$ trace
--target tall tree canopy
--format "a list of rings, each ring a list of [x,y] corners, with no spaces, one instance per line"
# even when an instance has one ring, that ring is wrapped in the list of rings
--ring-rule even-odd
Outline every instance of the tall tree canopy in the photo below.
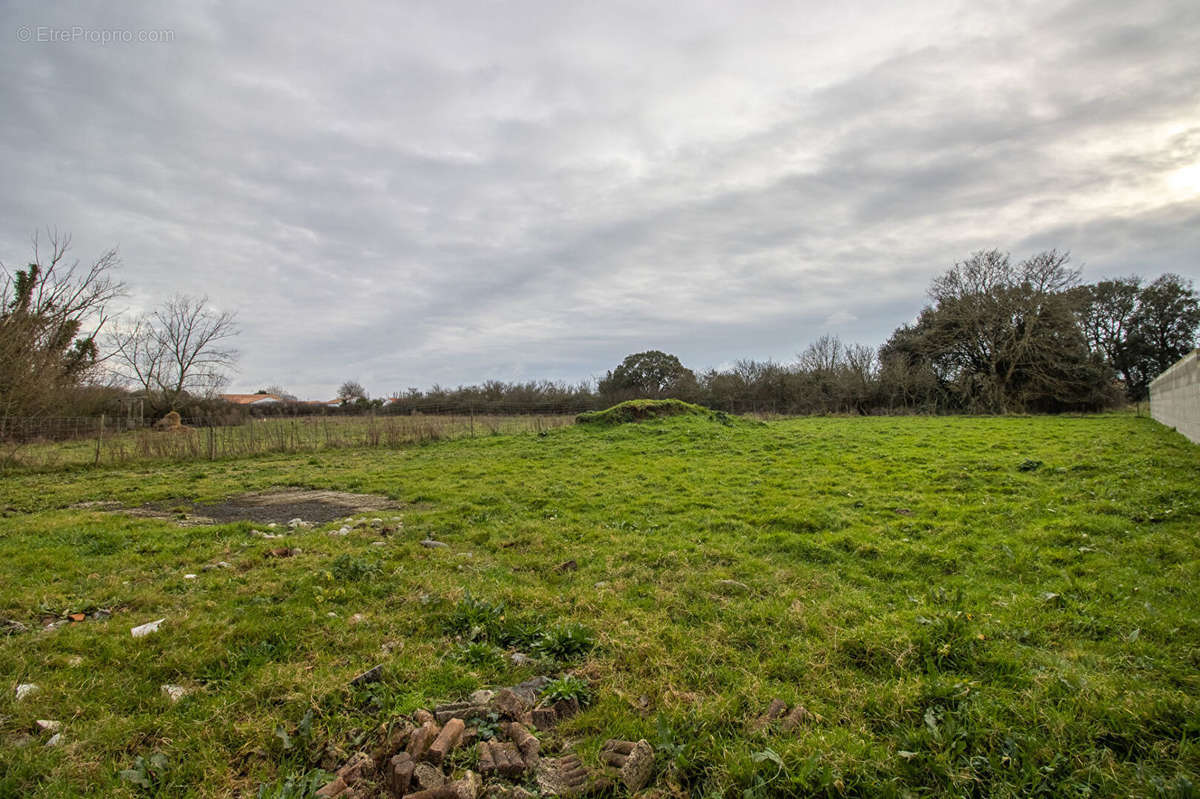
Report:
[[[692,371],[683,366],[677,356],[660,351],[652,350],[629,355],[614,369],[608,372],[600,382],[598,388],[601,394],[608,396],[633,396],[654,398],[670,394],[677,394],[695,385],[695,376]]]
[[[42,247],[38,237],[34,237],[34,260],[25,268],[11,272],[0,263],[0,418],[53,414],[63,406],[63,393],[85,380],[99,360],[98,335],[110,317],[106,306],[123,292],[123,285],[111,276],[119,262],[115,248],[104,253],[87,267],[66,260],[71,244],[70,236],[48,233],[49,253]]]
[[[890,354],[906,353],[912,367],[924,365],[935,375],[941,387],[956,397],[960,406],[970,410],[997,413],[1032,410],[1084,409],[1106,405],[1112,392],[1111,372],[1101,358],[1092,356],[1077,318],[1078,299],[1070,290],[1079,284],[1079,271],[1069,265],[1069,254],[1050,249],[1015,264],[1007,253],[994,250],[976,252],[931,282],[929,295],[934,304],[923,310],[915,326],[899,329],[884,350]]]

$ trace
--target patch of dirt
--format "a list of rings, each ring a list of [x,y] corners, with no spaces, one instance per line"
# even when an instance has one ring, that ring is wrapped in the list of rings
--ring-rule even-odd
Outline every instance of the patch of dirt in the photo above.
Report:
[[[150,503],[136,508],[125,508],[116,510],[125,514],[144,517],[168,519],[185,526],[220,524],[242,521],[285,524],[295,518],[316,524],[323,524],[356,514],[401,509],[404,505],[382,496],[323,490],[285,489],[280,490],[239,495],[215,503],[197,503],[186,500],[168,500]]]

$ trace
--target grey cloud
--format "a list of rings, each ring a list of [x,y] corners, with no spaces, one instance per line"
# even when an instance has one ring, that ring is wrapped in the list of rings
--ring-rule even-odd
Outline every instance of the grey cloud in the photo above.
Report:
[[[1195,208],[1200,195],[1168,195],[1166,176],[1199,160],[1200,19],[1192,2],[1147,3],[854,5],[613,4],[298,4],[286,17],[251,4],[86,6],[11,3],[0,14],[1,36],[23,25],[171,28],[176,38],[168,44],[5,43],[0,52],[7,125],[0,132],[0,165],[10,191],[0,198],[0,258],[20,264],[31,229],[50,224],[74,231],[80,257],[119,242],[136,306],[154,304],[172,290],[207,292],[220,307],[237,308],[243,323],[241,388],[280,382],[305,395],[322,396],[353,375],[377,394],[409,386],[542,377],[575,380],[601,374],[630,350],[670,348],[696,369],[749,357],[786,360],[829,328],[848,339],[877,343],[919,311],[930,277],[978,247],[1071,249],[1088,274],[1175,271],[1200,279]]]

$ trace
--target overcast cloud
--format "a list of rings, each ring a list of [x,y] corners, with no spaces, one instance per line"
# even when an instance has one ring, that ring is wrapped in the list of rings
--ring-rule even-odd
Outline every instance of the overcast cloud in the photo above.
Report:
[[[697,370],[746,358],[787,360],[823,332],[874,345],[920,310],[929,279],[975,249],[999,247],[1021,257],[1042,248],[1069,249],[1087,278],[1174,271],[1200,282],[1200,10],[1196,0],[1127,2],[617,3],[60,3],[40,1],[0,4],[0,171],[0,259],[12,269],[29,258],[29,234],[48,225],[72,233],[81,260],[119,244],[130,308],[152,307],[174,291],[208,295],[214,306],[239,313],[243,358],[232,388],[250,391],[278,382],[304,397],[328,398],[343,379],[357,378],[376,396],[414,386],[539,378],[578,380],[604,373],[629,352],[664,348]],[[93,42],[97,31],[131,31],[134,42]]]

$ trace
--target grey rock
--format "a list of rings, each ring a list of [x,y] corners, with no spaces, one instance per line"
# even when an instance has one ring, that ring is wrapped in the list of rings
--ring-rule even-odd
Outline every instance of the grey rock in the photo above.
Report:
[[[353,678],[349,683],[353,686],[357,686],[380,681],[382,677],[382,664],[379,664]]]
[[[631,794],[637,792],[646,786],[649,782],[654,770],[654,750],[644,739],[638,741],[627,757],[625,764],[620,769],[619,778]]]
[[[446,782],[446,778],[440,769],[426,762],[420,762],[414,767],[413,780],[421,790],[430,790],[440,788],[444,786]]]
[[[430,548],[447,548],[449,544],[431,539],[425,539],[420,542],[423,547]]]

